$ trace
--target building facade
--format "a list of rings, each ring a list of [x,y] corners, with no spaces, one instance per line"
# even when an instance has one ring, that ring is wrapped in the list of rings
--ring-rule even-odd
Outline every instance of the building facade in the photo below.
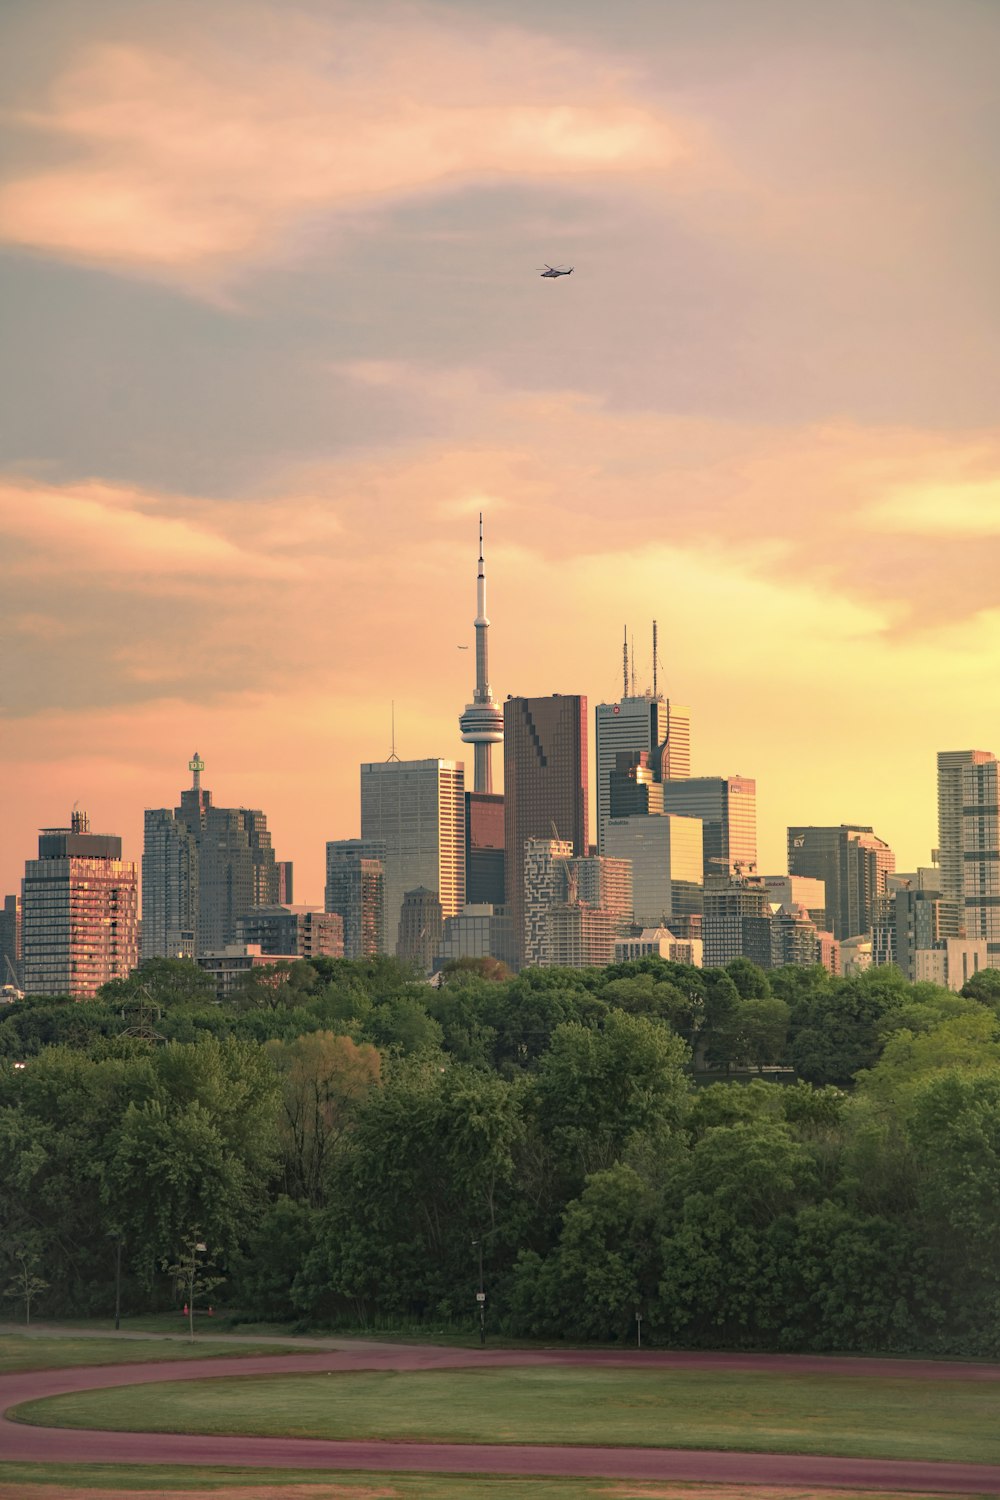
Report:
[[[964,809],[966,805],[964,777],[966,769],[995,763],[996,758],[991,752],[979,750],[937,752],[938,839],[937,862],[941,868],[941,894],[965,907],[964,839]]]
[[[197,751],[189,764],[193,786],[182,792],[180,807],[145,811],[143,871],[143,960],[158,957],[187,957],[201,952],[218,951],[236,941],[238,921],[254,907],[279,903],[279,874],[265,814],[258,809],[216,807],[211,792],[200,785],[204,764]]]
[[[703,831],[703,858],[705,875],[727,873],[733,876],[755,871],[757,861],[756,783],[752,778],[734,777],[701,777],[664,783],[664,808],[666,812],[701,819]]]
[[[788,828],[788,858],[790,874],[809,876],[824,882],[827,900],[827,927],[842,944],[846,938],[870,934],[877,899],[886,893],[887,877],[895,868],[895,856],[885,841],[875,836],[871,827],[858,825],[798,826]]]
[[[259,948],[263,955],[293,955],[303,959],[323,957],[339,959],[344,957],[344,926],[342,917],[337,913],[328,913],[315,907],[279,905],[256,907],[238,921],[238,944]]]
[[[38,859],[26,861],[23,891],[23,961],[25,993],[33,996],[68,996],[78,1000],[91,999],[103,984],[126,977],[139,964],[138,874],[136,865],[121,858],[121,838],[91,833],[86,814],[74,811],[69,828],[44,829],[40,832]]]
[[[963,810],[962,815],[963,889],[966,937],[986,942],[990,967],[1000,967],[1000,764],[994,759],[966,765],[962,770]]]
[[[703,904],[703,830],[699,819],[668,814],[647,816],[639,815],[610,818],[605,829],[605,855],[631,862],[634,923],[647,928],[670,925],[674,918],[682,918],[701,913]]]
[[[425,974],[431,974],[443,937],[443,912],[437,893],[422,886],[403,894],[396,952],[399,958],[413,964]]]
[[[529,839],[567,841],[573,854],[588,855],[588,790],[587,699],[580,695],[555,695],[541,698],[507,698],[504,710],[504,787],[506,904],[511,919],[519,962],[527,962],[525,914],[525,850]]]
[[[0,990],[5,988],[17,991],[23,990],[22,948],[23,944],[22,899],[19,894],[5,896],[0,913]]]
[[[501,794],[466,792],[466,834],[465,855],[466,877],[466,903],[476,905],[502,905],[505,900],[504,857],[504,801]]]
[[[343,928],[344,957],[359,961],[387,951],[385,892],[385,844],[378,840],[351,839],[327,842],[326,849],[325,911],[341,916]]]
[[[386,936],[391,951],[396,952],[404,892],[423,886],[437,894],[445,917],[456,915],[465,904],[465,796],[463,763],[439,759],[411,761],[392,760],[361,765],[361,838],[383,844]]]
[[[617,765],[619,755],[646,751],[652,779],[658,783],[690,777],[690,708],[672,703],[661,695],[646,695],[624,696],[618,703],[598,704],[595,711],[595,738],[598,853],[604,853],[604,829],[611,814],[611,776]]]

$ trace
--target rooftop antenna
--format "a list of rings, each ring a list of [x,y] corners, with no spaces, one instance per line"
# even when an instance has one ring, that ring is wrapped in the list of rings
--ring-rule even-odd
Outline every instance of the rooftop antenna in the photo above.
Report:
[[[658,631],[657,622],[654,618],[652,626],[653,666],[652,670],[653,688],[653,694],[654,700],[658,695]]]
[[[394,700],[392,700],[391,707],[391,749],[390,754],[387,758],[387,762],[400,762],[400,758],[396,752],[395,743],[395,728],[394,705]]]
[[[631,656],[631,672],[632,694],[633,698],[637,695],[636,680],[635,658],[634,639],[634,632],[633,634]]]
[[[628,696],[629,677],[628,656],[628,636],[627,625],[624,629],[623,654],[623,698]]]

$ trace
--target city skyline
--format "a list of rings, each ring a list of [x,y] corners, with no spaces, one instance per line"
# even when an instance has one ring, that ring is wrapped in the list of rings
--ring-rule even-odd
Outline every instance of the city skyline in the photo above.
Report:
[[[781,871],[787,826],[872,825],[911,869],[936,847],[935,756],[942,749],[1000,743],[1000,723],[983,701],[1000,655],[994,581],[1000,537],[995,173],[1000,112],[991,63],[1000,42],[1000,10],[969,0],[849,0],[835,8],[785,0],[529,5],[526,0],[392,4],[203,0],[140,8],[123,0],[8,0],[0,28],[8,146],[0,178],[0,291],[9,314],[0,364],[0,542],[5,562],[0,618],[0,894],[15,891],[38,834],[78,801],[139,860],[143,809],[165,806],[194,744],[204,753],[220,805],[266,808],[276,850],[296,862],[296,898],[322,905],[325,841],[358,836],[357,766],[389,755],[393,702],[399,755],[473,762],[455,722],[473,687],[471,603],[476,517],[486,518],[493,697],[580,694],[593,706],[619,697],[622,624],[637,638],[641,688],[651,677],[648,622],[659,621],[662,692],[693,710],[692,774],[756,780],[761,868]],[[536,266],[573,263],[574,276],[543,281]]]

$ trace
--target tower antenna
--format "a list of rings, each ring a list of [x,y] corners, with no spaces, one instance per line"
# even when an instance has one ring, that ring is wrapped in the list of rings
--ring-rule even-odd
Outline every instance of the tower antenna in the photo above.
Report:
[[[632,696],[636,697],[636,676],[635,659],[634,634],[633,632],[631,655],[631,672]]]
[[[624,629],[623,652],[623,698],[628,696],[629,683],[628,642],[628,636],[627,625]]]
[[[658,631],[657,622],[654,618],[652,625],[653,669],[652,675],[653,679],[653,694],[654,700],[658,695]]]
[[[395,741],[395,728],[394,699],[391,703],[391,750],[386,762],[399,762],[400,758],[396,752]]]

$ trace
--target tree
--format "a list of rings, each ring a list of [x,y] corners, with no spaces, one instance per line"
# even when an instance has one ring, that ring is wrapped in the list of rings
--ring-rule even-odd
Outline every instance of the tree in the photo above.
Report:
[[[211,1273],[210,1262],[204,1259],[208,1246],[202,1241],[200,1229],[191,1228],[185,1237],[177,1262],[166,1267],[175,1285],[183,1294],[189,1325],[189,1339],[194,1342],[195,1297],[199,1294],[206,1296],[226,1279]]]
[[[50,1283],[37,1274],[38,1255],[22,1243],[13,1249],[12,1256],[17,1268],[14,1276],[8,1286],[5,1295],[17,1299],[23,1303],[25,1314],[25,1324],[30,1326],[30,1316],[32,1303],[39,1294],[48,1288]]]
[[[725,970],[733,981],[740,996],[744,1001],[766,999],[773,993],[767,973],[757,965],[744,957],[739,957],[726,964]]]
[[[301,1037],[290,1043],[271,1042],[266,1050],[281,1082],[282,1098],[279,1131],[284,1155],[286,1188],[292,1197],[303,1199],[316,1208],[324,1204],[328,1163],[341,1138],[354,1121],[369,1089],[379,1081],[381,1057],[372,1045],[357,1045],[348,1037],[321,1030]]]

